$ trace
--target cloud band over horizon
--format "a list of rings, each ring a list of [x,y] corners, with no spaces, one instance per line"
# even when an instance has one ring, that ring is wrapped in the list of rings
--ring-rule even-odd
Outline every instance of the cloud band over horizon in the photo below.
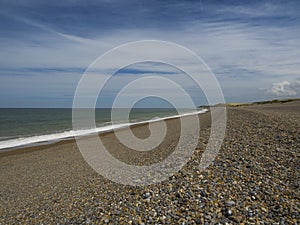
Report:
[[[300,25],[300,2],[296,1],[183,1],[104,1],[54,1],[48,2],[33,0],[19,2],[5,0],[0,2],[0,25],[1,29],[0,40],[0,87],[1,91],[0,102],[0,107],[71,107],[75,89],[83,73],[96,58],[112,48],[124,43],[148,39],[153,39],[174,42],[189,48],[200,56],[210,67],[215,74],[223,90],[226,101],[234,101],[245,102],[263,100],[278,97],[299,97],[299,86],[293,84],[300,79]],[[123,79],[138,75],[136,68],[144,66],[140,74],[149,73],[163,74],[169,72],[163,67],[153,67],[145,65],[137,65],[127,70],[123,70]],[[177,76],[177,72],[172,75]]]

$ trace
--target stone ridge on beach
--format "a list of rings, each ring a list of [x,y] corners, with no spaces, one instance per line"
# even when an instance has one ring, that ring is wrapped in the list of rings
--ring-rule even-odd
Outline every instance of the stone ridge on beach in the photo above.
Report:
[[[198,147],[189,163],[167,180],[161,183],[145,187],[133,187],[116,184],[102,177],[94,172],[83,159],[74,142],[69,141],[47,146],[38,147],[39,151],[29,151],[23,154],[9,154],[0,156],[0,224],[299,224],[300,218],[300,178],[299,174],[300,160],[300,101],[236,107],[228,107],[228,119],[226,137],[214,164],[204,171],[200,171],[199,164],[208,139],[210,128],[201,129]],[[175,122],[170,121],[170,125]],[[144,129],[140,127],[135,129]]]

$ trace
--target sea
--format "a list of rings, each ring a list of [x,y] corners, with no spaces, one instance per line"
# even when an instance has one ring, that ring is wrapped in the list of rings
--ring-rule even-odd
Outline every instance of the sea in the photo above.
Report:
[[[19,148],[25,146],[31,146],[59,141],[65,139],[73,138],[75,134],[72,124],[72,109],[68,108],[0,108],[0,151],[5,150]],[[100,133],[140,123],[145,123],[153,121],[162,120],[168,118],[174,118],[190,114],[206,113],[206,109],[191,110],[191,109],[180,110],[180,115],[175,108],[135,108],[131,109],[129,119],[125,120],[121,119],[118,121],[111,122],[111,109],[106,109],[95,109],[95,123],[97,128],[96,131]],[[76,132],[76,135],[86,135],[95,132],[95,128],[91,129],[85,129],[80,132]],[[122,109],[118,109],[121,113]]]

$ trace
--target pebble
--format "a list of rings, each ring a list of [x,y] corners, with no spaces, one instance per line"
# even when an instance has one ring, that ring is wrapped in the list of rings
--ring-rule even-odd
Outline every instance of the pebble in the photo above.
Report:
[[[226,205],[230,207],[235,205],[235,202],[231,200],[230,200],[226,202]]]
[[[230,209],[226,209],[225,212],[225,216],[227,217],[231,217],[233,215],[233,211]]]
[[[296,198],[300,195],[298,186],[299,156],[300,117],[297,111],[274,112],[250,107],[230,108],[228,110],[227,133],[218,155],[213,163],[205,171],[198,167],[210,133],[210,129],[202,129],[199,138],[200,148],[196,150],[192,158],[182,169],[167,180],[154,185],[139,187],[124,186],[112,182],[98,175],[86,165],[76,147],[67,151],[60,149],[50,149],[57,153],[52,155],[47,151],[39,151],[8,157],[0,157],[1,172],[0,187],[0,224],[95,224],[99,223],[124,224],[216,224],[296,224],[300,219],[299,207]],[[48,157],[41,156],[41,152]]]

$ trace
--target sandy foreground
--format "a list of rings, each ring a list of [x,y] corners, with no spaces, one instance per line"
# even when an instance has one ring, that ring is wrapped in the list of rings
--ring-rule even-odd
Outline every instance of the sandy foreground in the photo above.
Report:
[[[227,108],[228,118],[226,136],[219,153],[213,164],[202,172],[199,167],[202,153],[205,149],[210,132],[210,117],[208,113],[200,116],[201,128],[198,145],[191,159],[180,171],[161,183],[143,187],[127,186],[115,183],[97,174],[84,160],[75,142],[71,140],[49,145],[26,148],[0,154],[0,224],[244,224],[300,224],[300,178],[299,174],[300,164],[300,101],[290,102]],[[113,156],[127,163],[135,165],[150,165],[166,158],[173,150],[178,140],[180,128],[178,119],[167,120],[168,134],[160,146],[151,152],[136,152],[121,145],[113,133],[102,134],[101,138]],[[131,128],[137,137],[144,138],[150,134],[147,124]]]

